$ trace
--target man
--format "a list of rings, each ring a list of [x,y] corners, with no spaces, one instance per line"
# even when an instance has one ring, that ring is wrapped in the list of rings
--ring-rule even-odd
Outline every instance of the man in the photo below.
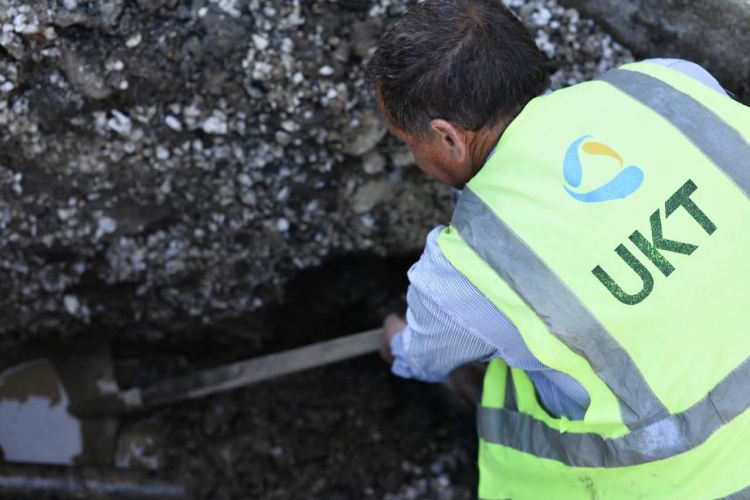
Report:
[[[392,133],[408,144],[421,171],[462,191],[450,226],[430,233],[424,255],[411,270],[406,322],[393,315],[386,318],[384,355],[397,375],[441,382],[452,369],[472,361],[489,361],[478,411],[480,499],[669,499],[750,498],[750,455],[744,448],[750,433],[750,338],[747,334],[750,264],[745,252],[750,245],[750,110],[729,98],[701,67],[682,61],[657,60],[627,65],[590,82],[550,93],[542,56],[521,24],[496,0],[429,0],[415,7],[384,35],[368,69],[378,106]]]

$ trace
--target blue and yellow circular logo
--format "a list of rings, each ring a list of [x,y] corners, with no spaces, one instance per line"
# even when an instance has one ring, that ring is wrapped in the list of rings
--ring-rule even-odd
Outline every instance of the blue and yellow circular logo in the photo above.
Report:
[[[568,185],[564,186],[565,190],[576,200],[587,203],[595,203],[625,198],[635,192],[642,185],[644,178],[644,173],[638,166],[632,165],[626,167],[622,158],[615,150],[603,143],[590,140],[592,136],[586,135],[575,140],[569,147],[565,155],[563,166],[563,175]],[[596,188],[587,192],[575,192],[571,188],[579,188],[583,179],[583,169],[580,156],[581,150],[584,154],[609,157],[619,162],[620,170],[611,180]]]

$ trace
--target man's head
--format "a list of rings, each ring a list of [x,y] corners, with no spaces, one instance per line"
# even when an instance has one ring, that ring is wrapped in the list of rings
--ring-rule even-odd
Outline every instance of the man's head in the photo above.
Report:
[[[429,175],[447,184],[461,188],[480,168],[505,127],[529,101],[544,91],[549,82],[543,56],[522,24],[497,0],[428,0],[412,8],[396,25],[384,34],[368,67],[368,79],[374,89],[380,111],[393,133],[410,147],[420,168]]]

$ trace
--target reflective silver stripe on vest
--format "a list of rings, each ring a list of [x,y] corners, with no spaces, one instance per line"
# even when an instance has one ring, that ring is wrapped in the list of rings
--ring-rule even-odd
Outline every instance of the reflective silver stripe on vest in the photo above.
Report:
[[[750,500],[750,486],[740,491],[725,497],[718,500]]]
[[[615,69],[597,78],[612,85],[656,112],[678,129],[741,189],[750,198],[750,146],[741,134],[733,127],[728,124],[715,113],[697,100],[654,77],[634,71]]]
[[[623,422],[630,428],[645,425],[668,414],[667,410],[654,394],[628,353],[549,267],[467,186],[458,202],[451,224],[470,247],[514,290],[545,324],[548,330],[572,350],[587,360],[594,371],[617,397]]]
[[[610,468],[638,465],[684,453],[702,444],[718,429],[744,412],[750,405],[750,357],[723,380],[705,397],[684,412],[674,414],[633,431],[619,438],[608,439],[592,433],[583,434],[559,433],[542,422],[526,414],[481,406],[478,411],[478,435],[487,442],[502,445],[540,457],[552,459],[570,466]]]

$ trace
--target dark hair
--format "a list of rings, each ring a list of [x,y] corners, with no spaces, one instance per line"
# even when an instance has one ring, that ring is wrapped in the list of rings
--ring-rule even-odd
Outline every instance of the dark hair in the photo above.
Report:
[[[423,138],[429,129],[429,122],[438,117],[473,131],[513,118],[530,100],[539,95],[548,87],[549,79],[544,64],[545,58],[526,29],[499,0],[427,0],[413,8],[382,36],[367,69],[367,81],[379,92],[388,118],[397,126],[410,134]]]

